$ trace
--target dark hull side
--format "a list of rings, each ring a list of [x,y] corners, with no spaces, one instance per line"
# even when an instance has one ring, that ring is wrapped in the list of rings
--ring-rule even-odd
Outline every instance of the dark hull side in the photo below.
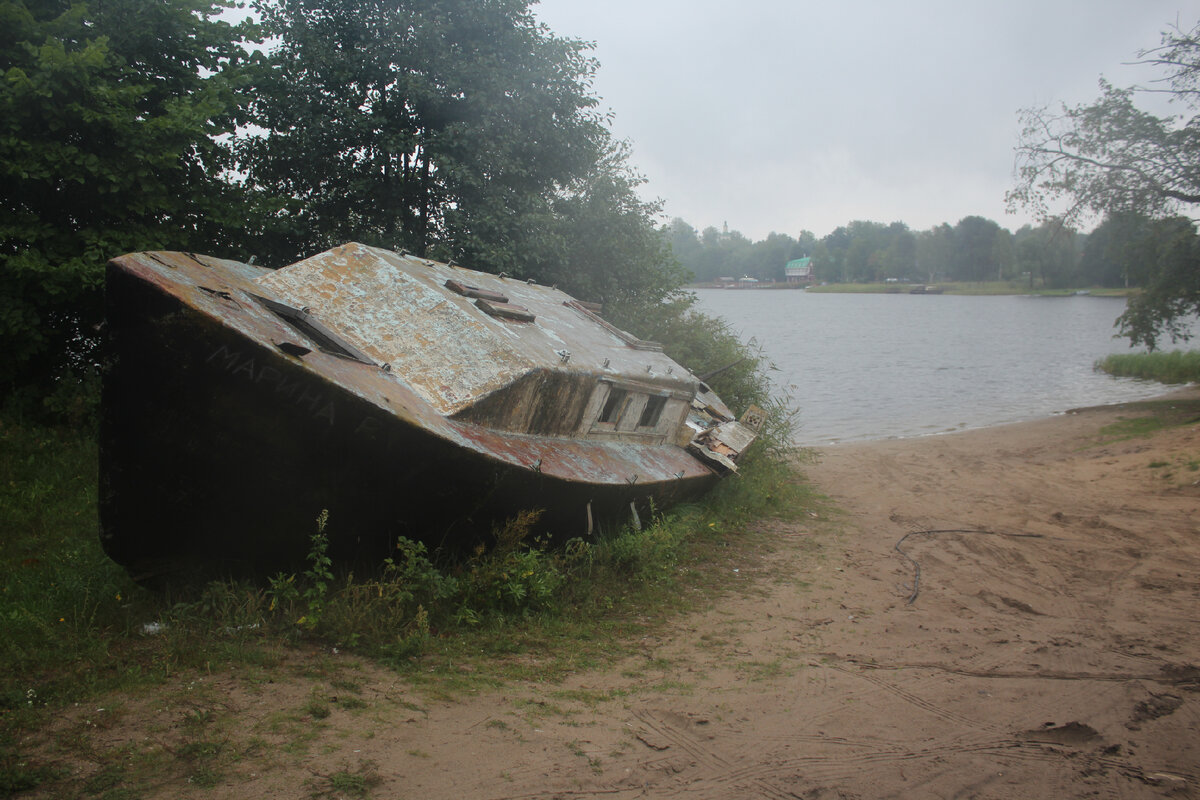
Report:
[[[108,322],[113,361],[104,380],[101,431],[101,539],[107,553],[137,577],[168,576],[182,571],[209,574],[266,574],[303,565],[320,511],[328,510],[330,553],[343,562],[377,562],[391,553],[398,535],[425,542],[432,548],[463,549],[488,540],[491,530],[524,509],[543,511],[536,530],[561,540],[587,534],[590,518],[596,525],[625,523],[635,502],[644,518],[652,501],[659,509],[703,493],[718,479],[712,472],[650,483],[600,476],[594,483],[545,474],[531,458],[527,464],[506,462],[483,448],[464,447],[439,432],[398,416],[316,374],[281,349],[252,340],[134,275],[109,267]],[[460,438],[494,438],[496,433],[455,422]]]

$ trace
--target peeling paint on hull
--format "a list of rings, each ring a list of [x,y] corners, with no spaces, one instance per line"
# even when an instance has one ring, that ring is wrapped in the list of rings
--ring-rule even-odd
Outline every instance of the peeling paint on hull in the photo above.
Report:
[[[302,564],[320,510],[329,509],[330,552],[340,559],[377,561],[389,555],[400,534],[436,547],[468,547],[521,510],[542,509],[539,530],[561,539],[587,534],[589,521],[623,522],[635,502],[643,516],[652,502],[659,509],[696,496],[715,485],[719,474],[665,434],[675,420],[650,421],[650,410],[610,426],[599,422],[572,435],[546,435],[507,428],[562,424],[526,407],[534,386],[550,387],[583,413],[597,414],[609,385],[629,385],[644,361],[664,379],[647,390],[662,395],[659,405],[674,409],[695,378],[660,353],[637,351],[599,327],[593,332],[583,317],[574,331],[541,330],[520,319],[488,320],[481,324],[514,326],[509,350],[489,354],[486,359],[511,359],[493,368],[485,358],[469,379],[486,386],[471,405],[454,385],[432,403],[429,389],[386,367],[360,330],[355,338],[341,326],[318,326],[335,313],[313,313],[313,327],[297,327],[270,306],[296,300],[273,287],[287,275],[205,256],[162,252],[125,255],[109,263],[106,314],[113,362],[105,377],[101,432],[101,539],[109,555],[139,577],[190,567],[233,573],[265,573]],[[574,313],[544,288],[517,282],[521,306],[542,319]],[[354,245],[334,251],[352,267],[371,261],[391,268],[400,256]],[[537,349],[560,345],[593,355],[601,370]],[[505,401],[491,384],[504,382],[517,399]],[[442,365],[448,380],[456,379],[453,363]],[[502,279],[463,271],[476,281]],[[623,373],[613,368],[622,358],[630,361]]]

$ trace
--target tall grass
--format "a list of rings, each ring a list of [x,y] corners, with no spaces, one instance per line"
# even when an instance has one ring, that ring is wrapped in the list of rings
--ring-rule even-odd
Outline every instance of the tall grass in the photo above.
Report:
[[[69,696],[97,678],[97,671],[74,668],[102,658],[113,635],[125,632],[128,606],[140,593],[126,574],[103,554],[97,538],[96,443],[91,436],[54,428],[18,426],[0,417],[0,567],[4,574],[0,602],[0,653],[7,678],[0,680],[0,710],[8,711],[36,697],[44,701],[48,695]],[[50,665],[61,678],[34,688],[13,677],[33,675]]]
[[[1129,377],[1156,381],[1168,384],[1182,384],[1200,381],[1200,351],[1177,351],[1127,354],[1113,354],[1096,363],[1096,369],[1117,377]]]
[[[18,731],[52,709],[96,690],[108,675],[110,645],[126,633],[124,606],[137,591],[126,574],[102,553],[96,535],[96,443],[91,435],[15,422],[9,415],[0,416],[0,611],[0,797],[38,785],[46,770],[23,762],[15,751]]]

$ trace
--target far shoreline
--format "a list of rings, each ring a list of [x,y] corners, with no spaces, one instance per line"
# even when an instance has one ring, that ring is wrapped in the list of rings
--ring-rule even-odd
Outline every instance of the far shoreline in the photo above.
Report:
[[[1090,287],[1050,288],[1026,285],[1011,281],[962,282],[902,282],[798,284],[781,281],[757,280],[753,283],[742,281],[691,283],[682,288],[688,291],[704,290],[725,291],[798,291],[810,294],[907,294],[928,295],[993,296],[1080,297],[1127,297],[1135,295],[1139,290],[1130,288]]]
[[[1062,411],[1020,419],[951,429],[904,435],[859,438],[817,443],[796,443],[793,447],[797,450],[819,451],[830,448],[867,446],[919,441],[948,436],[966,435],[983,431],[1002,432],[1005,428],[1034,425],[1074,415],[1116,411],[1149,403],[1162,403],[1173,399],[1188,400],[1200,400],[1200,384],[1190,384],[1183,386],[1163,386],[1163,391],[1143,398],[1069,408]]]

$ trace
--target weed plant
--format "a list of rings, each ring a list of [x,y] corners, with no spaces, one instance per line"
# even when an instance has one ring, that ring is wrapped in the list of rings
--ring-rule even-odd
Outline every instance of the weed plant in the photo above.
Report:
[[[675,594],[685,573],[680,567],[696,560],[717,541],[727,546],[729,536],[763,515],[781,515],[806,506],[793,473],[782,465],[779,455],[764,451],[747,461],[738,477],[723,482],[705,502],[658,514],[644,528],[623,527],[587,540],[576,538],[554,549],[530,537],[537,513],[522,513],[495,531],[491,546],[480,545],[467,559],[437,564],[421,543],[399,538],[395,553],[376,574],[364,578],[348,573],[334,579],[325,561],[324,514],[313,532],[309,569],[301,574],[277,574],[261,595],[262,618],[254,623],[284,634],[312,637],[396,664],[409,663],[432,648],[468,634],[483,632],[483,638],[516,628],[557,627],[563,621],[595,620],[617,610],[626,614],[643,602],[671,605],[662,596]],[[229,593],[231,586],[213,585],[207,593]],[[513,646],[489,642],[484,649],[512,650]]]
[[[1152,380],[1167,384],[1182,384],[1200,381],[1200,350],[1184,351],[1175,350],[1170,352],[1156,352],[1110,355],[1096,364],[1096,369],[1117,377],[1129,377],[1147,380]]]

